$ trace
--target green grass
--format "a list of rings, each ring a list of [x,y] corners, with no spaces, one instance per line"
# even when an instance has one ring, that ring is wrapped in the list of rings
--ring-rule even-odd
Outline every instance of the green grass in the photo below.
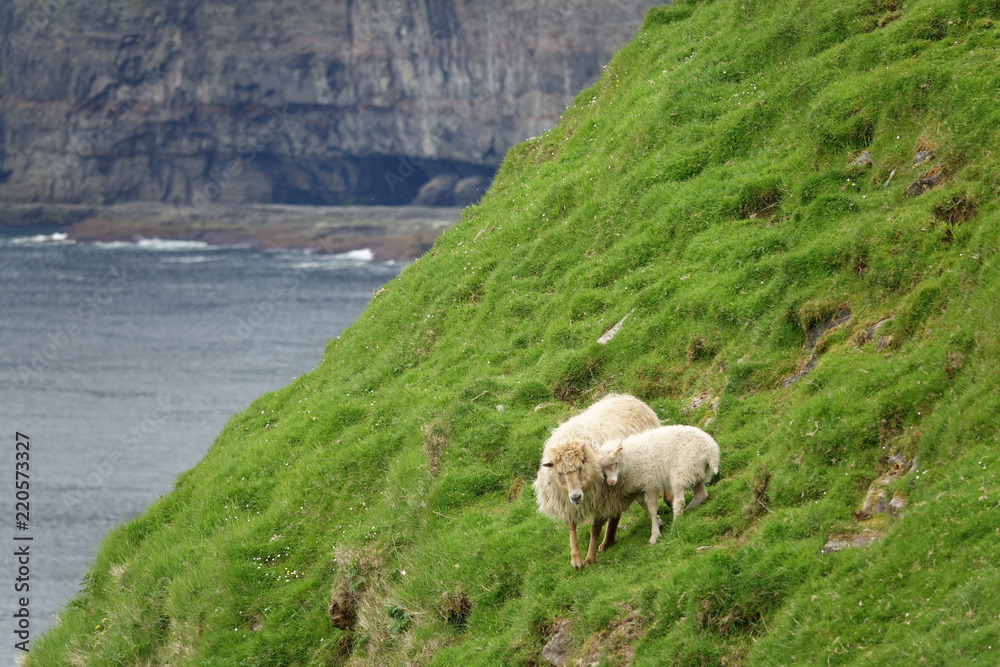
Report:
[[[557,621],[571,620],[574,656],[604,665],[996,664],[1000,658],[1000,494],[1000,372],[1000,165],[995,158],[1000,140],[1000,3],[977,1],[814,0],[810,3],[709,0],[652,9],[638,36],[615,56],[599,82],[581,94],[556,129],[511,149],[488,195],[379,295],[355,324],[328,345],[322,365],[234,417],[201,463],[178,479],[175,491],[108,536],[77,597],[32,651],[27,664],[368,665],[535,665]],[[700,424],[722,447],[721,473],[707,501],[651,548],[645,514],[635,506],[624,517],[618,545],[579,573],[570,569],[565,528],[537,513],[531,486],[547,430],[606,391],[631,392],[648,401],[665,422]],[[898,451],[919,464],[888,489],[908,502],[903,517],[854,518],[867,491]],[[869,528],[885,535],[868,548],[821,554],[827,539]],[[851,318],[807,347],[807,331],[845,309]],[[907,187],[933,167],[946,178],[921,196],[906,196]],[[330,623],[330,604],[355,616],[345,631]],[[609,345],[595,340],[628,313],[624,326]],[[872,152],[870,168],[847,166],[863,149]],[[927,147],[937,157],[914,168],[914,154]],[[816,353],[814,369],[784,385]],[[867,329],[889,319],[870,340]]]

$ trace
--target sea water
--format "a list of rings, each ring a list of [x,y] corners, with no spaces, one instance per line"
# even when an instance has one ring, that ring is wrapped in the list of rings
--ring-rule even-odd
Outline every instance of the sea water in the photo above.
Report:
[[[230,417],[248,406],[258,395],[281,387],[320,363],[326,343],[359,316],[378,286],[392,279],[402,267],[393,263],[376,263],[367,249],[338,255],[211,246],[199,242],[150,240],[81,244],[45,229],[0,232],[0,470],[0,611],[0,661],[7,665],[13,656],[20,596],[28,598],[31,640],[52,623],[54,615],[76,593],[103,534],[171,490],[177,475],[197,464]],[[15,503],[16,432],[30,436],[28,464],[30,513],[26,528],[18,528]],[[16,592],[19,565],[16,551],[27,546],[29,554],[28,592]]]

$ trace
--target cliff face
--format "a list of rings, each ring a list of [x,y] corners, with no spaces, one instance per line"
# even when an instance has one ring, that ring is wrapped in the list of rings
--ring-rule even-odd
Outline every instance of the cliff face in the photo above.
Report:
[[[637,0],[518,0],[500,3],[473,0],[303,0],[294,3],[262,0],[180,0],[170,3],[134,0],[76,3],[65,0],[13,0],[0,13],[0,200],[19,202],[107,203],[134,200],[164,201],[195,208],[214,202],[461,204],[476,198],[510,145],[552,127],[574,94],[597,77],[611,53],[627,40],[652,2]]]

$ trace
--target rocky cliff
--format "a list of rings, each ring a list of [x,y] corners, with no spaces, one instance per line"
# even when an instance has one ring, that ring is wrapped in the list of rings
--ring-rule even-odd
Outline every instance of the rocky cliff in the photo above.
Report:
[[[189,212],[214,203],[261,202],[320,204],[463,204],[478,197],[509,145],[552,127],[573,95],[596,78],[612,52],[627,40],[652,2],[644,0],[518,0],[496,4],[483,0],[179,0],[167,4],[145,0],[104,0],[97,2],[13,0],[0,8],[0,202],[108,203],[141,200],[170,202]]]

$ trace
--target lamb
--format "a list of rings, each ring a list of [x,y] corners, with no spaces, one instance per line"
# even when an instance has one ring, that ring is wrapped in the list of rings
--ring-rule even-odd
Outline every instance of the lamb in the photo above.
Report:
[[[624,494],[606,484],[597,459],[596,447],[609,440],[620,439],[659,426],[659,421],[654,411],[642,401],[630,395],[610,394],[583,412],[570,418],[555,429],[544,445],[541,465],[533,485],[540,512],[551,518],[565,522],[569,532],[572,567],[578,570],[596,562],[597,541],[602,527],[607,521],[607,530],[599,548],[603,551],[613,545],[620,515],[633,501],[640,501],[641,493]],[[581,560],[577,539],[577,524],[592,520],[586,561]]]
[[[615,487],[625,497],[638,493],[644,493],[646,509],[653,526],[649,544],[655,544],[660,536],[660,523],[656,514],[660,493],[673,492],[672,506],[675,522],[684,510],[684,491],[693,488],[693,498],[686,508],[690,511],[709,497],[703,484],[719,471],[720,448],[710,435],[695,427],[679,425],[664,426],[619,440],[612,440],[602,445],[597,451],[599,462],[608,485]]]

